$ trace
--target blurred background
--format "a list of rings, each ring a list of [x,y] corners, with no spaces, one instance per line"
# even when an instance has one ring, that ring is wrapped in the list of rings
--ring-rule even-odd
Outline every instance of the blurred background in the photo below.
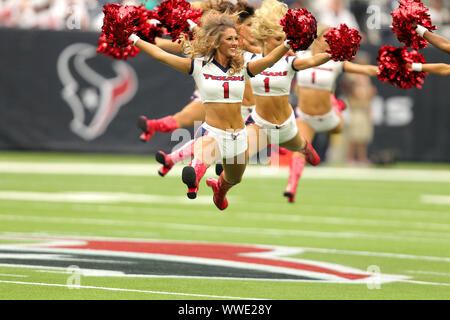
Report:
[[[177,112],[188,103],[194,84],[189,76],[181,74],[142,55],[127,61],[115,61],[95,53],[103,17],[102,8],[106,3],[143,4],[151,10],[159,1],[55,0],[0,0],[0,89],[0,150],[151,154],[159,150],[169,151],[180,141],[180,137],[157,133],[148,144],[141,144],[135,122],[140,114],[158,118]],[[347,103],[344,119],[347,125],[343,135],[335,136],[320,133],[313,142],[326,163],[338,163],[352,165],[389,164],[397,161],[450,162],[450,126],[449,79],[432,75],[428,76],[422,89],[401,90],[367,77],[345,75],[340,78],[336,95]],[[375,64],[379,48],[384,45],[401,46],[389,28],[392,21],[390,12],[398,6],[397,0],[294,0],[285,2],[292,8],[304,7],[313,13],[319,22],[334,26],[344,23],[359,30],[363,36],[363,41],[356,59],[358,63]],[[424,0],[424,4],[429,7],[432,21],[438,28],[437,33],[450,39],[450,0]],[[448,62],[448,55],[430,47],[421,51],[429,63]],[[290,101],[295,105],[298,98],[293,94]],[[256,8],[262,1],[250,0]],[[192,134],[193,128],[186,132]]]

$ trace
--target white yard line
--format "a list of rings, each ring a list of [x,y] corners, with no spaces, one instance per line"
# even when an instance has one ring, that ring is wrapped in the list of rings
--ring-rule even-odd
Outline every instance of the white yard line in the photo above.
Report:
[[[446,286],[450,287],[450,283],[444,283],[430,282],[414,280],[399,280],[399,282],[409,283],[414,284],[424,285],[439,286]]]
[[[122,164],[100,163],[58,162],[51,163],[43,162],[6,162],[0,162],[0,173],[7,173],[55,174],[86,175],[114,175],[137,176],[157,176],[157,171],[160,166],[155,164],[130,163]],[[391,181],[418,181],[441,182],[450,182],[450,170],[420,170],[398,169],[364,168],[332,168],[328,167],[310,168],[308,167],[302,175],[302,179],[323,179],[356,180]],[[285,178],[288,173],[288,167],[274,168],[263,166],[249,166],[246,170],[245,177],[252,178]],[[181,164],[172,169],[170,176],[179,177],[184,166]]]
[[[131,289],[115,288],[105,287],[89,286],[85,286],[79,285],[81,286],[75,286],[71,287],[72,290],[77,289],[89,289],[102,290],[113,291],[126,292],[145,293],[167,295],[177,295],[195,297],[217,298],[220,299],[229,299],[252,300],[267,300],[260,298],[249,298],[241,297],[223,296],[211,295],[195,294],[187,293],[169,292],[157,291],[143,290]],[[10,281],[6,281],[0,280],[0,283],[12,284],[27,285],[41,286],[60,287],[70,288],[69,286],[62,284],[48,283],[28,282]]]
[[[405,272],[415,274],[430,275],[437,276],[450,277],[450,273],[443,273],[431,271],[421,271],[409,270]]]
[[[390,221],[382,217],[387,217],[391,218],[395,215],[403,217],[425,218],[427,220],[431,218],[440,219],[447,217],[450,218],[450,212],[442,211],[407,209],[377,208],[350,206],[342,206],[338,205],[334,206],[326,205],[319,203],[316,205],[299,203],[297,209],[302,212],[312,211],[316,211],[318,207],[324,212],[348,214],[355,215],[359,218],[363,216],[373,216],[370,220],[385,221]],[[144,214],[159,214],[156,212],[152,211],[147,207],[142,207],[126,205],[117,205],[113,203],[78,203],[71,206],[71,210],[77,210],[84,211],[88,210],[100,212],[127,214],[139,213]],[[244,204],[258,207],[258,210],[264,210],[268,214],[273,214],[265,210],[276,212],[280,209],[280,203],[273,202],[271,203],[249,203],[238,197],[231,197],[233,204]],[[201,215],[211,215],[211,210],[208,208],[194,208],[184,207],[182,212],[174,208],[164,208],[164,215],[185,215],[185,212],[194,212]],[[50,201],[48,202],[31,202],[27,204],[27,208],[33,208],[49,210],[57,210],[54,208],[67,208],[65,204]],[[2,208],[19,208],[23,209],[23,203],[19,202],[5,202],[0,204]],[[195,204],[195,200],[189,200],[189,203]],[[206,196],[210,201],[212,205],[210,197]],[[292,216],[297,216],[293,213]],[[253,214],[258,215],[258,213]]]
[[[80,218],[47,217],[26,215],[20,216],[12,214],[0,214],[0,220],[13,221],[39,222],[63,224],[63,223],[97,225],[127,226],[160,228],[188,231],[197,231],[219,233],[232,233],[254,235],[267,237],[268,236],[276,237],[285,236],[300,236],[321,238],[358,239],[383,240],[388,240],[410,242],[428,242],[435,243],[450,242],[450,239],[400,236],[393,235],[390,233],[375,232],[371,233],[357,231],[347,232],[333,232],[289,229],[259,228],[213,226],[198,225],[139,221],[116,220],[102,219]]]
[[[322,248],[318,248],[301,247],[304,252],[308,252],[325,253],[332,254],[349,255],[364,256],[379,257],[400,259],[413,260],[433,261],[450,263],[450,257],[425,256],[418,255],[404,254],[399,253],[377,252],[364,251],[346,250],[330,249]]]
[[[25,278],[29,277],[27,275],[23,275],[11,274],[0,274],[0,277],[14,277]]]
[[[260,214],[262,213],[248,213],[240,213],[235,218],[242,218],[250,220],[260,220],[282,222],[292,222],[315,223],[321,224],[342,225],[368,226],[381,227],[389,227],[402,228],[406,227],[423,229],[430,230],[428,229],[450,231],[450,224],[440,223],[416,222],[408,222],[397,220],[369,219],[364,219],[333,217],[320,217],[316,216],[294,215],[280,214],[276,213],[272,214],[268,213]]]
[[[74,290],[75,289],[91,289],[111,291],[128,292],[145,293],[167,295],[176,295],[196,297],[200,297],[224,299],[255,300],[268,300],[264,298],[253,298],[241,297],[223,296],[199,294],[184,293],[143,290],[118,288],[92,286],[74,285],[70,288],[68,285],[51,283],[28,282],[16,281],[10,281],[0,280],[0,283],[10,284],[29,285],[39,286],[62,287]],[[214,280],[229,280],[242,281],[253,280],[273,282],[297,282],[319,284],[321,285],[326,284],[334,284],[338,283],[347,284],[358,284],[367,285],[366,281],[345,282],[347,281],[329,281],[325,282],[313,280],[284,280],[262,279],[235,279],[231,278],[199,277],[171,276],[157,276],[144,276],[147,278],[159,278],[166,279],[170,278],[175,279],[191,279]],[[426,282],[427,281],[408,280],[396,279],[394,283],[399,282],[422,285],[441,286],[450,286],[450,283]],[[133,277],[141,277],[139,274]]]
[[[119,192],[40,192],[18,191],[0,191],[0,199],[6,200],[29,201],[52,202],[92,203],[117,203],[126,202],[139,203],[188,204],[193,202],[184,196],[171,196],[159,195],[139,194]],[[195,204],[207,205],[211,205],[211,196],[200,196],[195,199]]]
[[[422,203],[438,205],[450,205],[450,195],[421,195],[421,197],[420,199]]]
[[[0,191],[0,199],[21,201],[48,202],[94,203],[121,203],[125,202],[144,203],[153,203],[172,204],[176,203],[183,204],[195,204],[212,205],[211,196],[200,196],[194,202],[185,197],[143,194],[137,194],[117,192],[37,192],[15,191]],[[444,231],[450,231],[450,224],[442,223],[418,222],[407,222],[399,220],[372,219],[354,218],[347,218],[328,216],[323,217],[275,213],[263,213],[241,212],[236,217],[237,219],[266,221],[285,222],[311,223],[315,224],[346,225],[402,228],[411,228]],[[211,212],[200,212],[197,210],[190,210],[186,208],[182,211],[176,211],[164,212],[164,215],[177,216],[185,215],[187,211],[195,212],[195,216],[211,217]],[[123,213],[129,208],[109,206],[108,212],[112,212],[112,208]],[[157,212],[145,209],[146,214],[154,214]],[[361,208],[360,211],[363,212],[369,208]],[[354,211],[360,208],[353,208]],[[338,211],[339,207],[334,209]]]

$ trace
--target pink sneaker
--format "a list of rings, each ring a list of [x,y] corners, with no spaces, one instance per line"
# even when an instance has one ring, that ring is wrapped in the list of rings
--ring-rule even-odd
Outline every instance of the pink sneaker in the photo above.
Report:
[[[139,137],[142,142],[147,142],[151,139],[155,132],[155,130],[151,125],[151,120],[147,119],[148,118],[144,116],[140,116],[138,119],[137,124],[138,128],[140,128],[143,132]]]
[[[214,178],[210,178],[206,180],[207,185],[211,187],[214,193],[213,200],[216,206],[219,210],[225,210],[228,206],[228,202],[226,197],[224,193],[223,195],[219,186],[219,180]]]
[[[301,152],[303,155],[304,153],[307,162],[314,166],[318,165],[320,162],[321,161],[319,156],[315,150],[309,142],[305,140],[306,144],[306,146]]]
[[[162,177],[163,177],[173,168],[174,164],[174,163],[164,152],[160,151],[159,150],[155,156],[156,160],[156,161],[163,165],[158,171],[158,174]]]
[[[189,199],[196,199],[199,187],[199,183],[201,179],[205,173],[207,169],[206,165],[201,162],[200,160],[194,159],[189,166],[184,167],[182,173],[182,181],[187,185],[188,189],[187,195]]]

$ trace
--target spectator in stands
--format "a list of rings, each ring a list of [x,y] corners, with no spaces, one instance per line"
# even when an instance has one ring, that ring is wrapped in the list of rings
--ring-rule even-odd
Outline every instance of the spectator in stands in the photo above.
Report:
[[[450,14],[449,10],[445,7],[444,6],[442,0],[432,0],[429,7],[430,11],[430,16],[433,23],[435,25],[439,27],[448,24],[450,24]]]
[[[71,30],[76,29],[82,30],[87,28],[89,24],[89,17],[85,0],[25,0],[19,1],[11,0],[3,1],[1,13],[2,13],[2,26],[21,28],[61,30],[67,29]]]
[[[99,1],[91,0],[87,0],[92,3],[89,5],[89,9],[90,13],[89,14],[91,18],[90,21],[89,29],[92,31],[100,32],[103,24],[103,19],[104,15],[102,11],[103,10],[103,6],[112,3],[120,4],[125,5],[136,5],[145,4],[148,9],[152,9],[147,6],[151,6],[150,2],[157,4],[155,0],[97,0]]]
[[[325,23],[333,27],[336,27],[343,23],[347,24],[348,27],[360,30],[359,26],[354,15],[343,5],[342,0],[328,0],[326,1],[320,1],[325,4],[318,8],[317,19],[319,23]]]
[[[349,110],[349,116],[344,127],[344,134],[346,138],[347,146],[347,160],[349,164],[359,164],[366,165],[370,164],[368,156],[368,146],[371,142],[373,138],[373,125],[371,115],[371,107],[372,101],[377,92],[375,86],[373,86],[369,77],[358,74],[345,74],[350,84],[349,91],[347,95],[347,99]],[[366,64],[370,63],[369,56],[360,52],[356,62],[360,64]]]
[[[291,1],[284,1],[288,4],[289,8],[305,8],[309,11],[311,11],[310,5],[308,0],[293,0]]]

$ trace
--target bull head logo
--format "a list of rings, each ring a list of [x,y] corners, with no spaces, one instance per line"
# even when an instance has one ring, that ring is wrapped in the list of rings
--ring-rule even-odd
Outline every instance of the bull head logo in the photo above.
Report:
[[[88,65],[87,60],[93,58],[97,55],[96,48],[92,45],[84,43],[77,43],[69,46],[62,52],[58,60],[57,67],[59,77],[64,86],[61,94],[72,110],[73,114],[73,119],[70,124],[71,130],[82,138],[89,141],[94,139],[103,134],[122,106],[129,102],[134,96],[137,90],[137,78],[133,69],[126,63],[122,61],[112,61],[112,68],[117,76],[113,78],[106,78]]]

